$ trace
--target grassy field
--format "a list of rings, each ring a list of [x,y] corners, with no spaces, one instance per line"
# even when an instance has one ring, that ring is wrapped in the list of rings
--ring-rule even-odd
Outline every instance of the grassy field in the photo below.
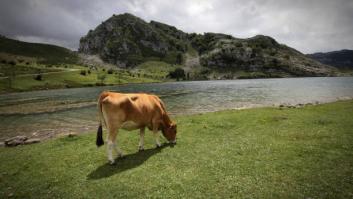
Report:
[[[231,198],[353,198],[353,101],[340,102],[294,109],[263,108],[235,111],[227,111],[188,116],[181,116],[176,119],[178,123],[178,143],[173,147],[165,145],[162,149],[155,149],[151,133],[146,133],[145,152],[137,152],[138,132],[120,131],[119,144],[126,154],[125,158],[118,160],[115,166],[108,166],[105,147],[97,148],[95,144],[95,134],[91,133],[72,137],[64,137],[33,145],[0,149],[0,198],[10,197],[15,198]]]
[[[79,65],[65,65],[66,67],[60,65],[52,67],[47,67],[47,65],[34,65],[26,66],[19,64],[14,66],[10,66],[5,64],[0,64],[0,73],[7,74],[11,74],[11,70],[15,72],[16,75],[11,78],[11,83],[8,78],[0,78],[0,92],[12,92],[25,91],[49,89],[95,86],[102,83],[106,85],[133,83],[140,83],[157,82],[161,81],[153,76],[138,72],[131,72],[124,70],[114,70],[110,75],[107,70],[103,71],[102,69],[96,70],[89,70],[89,69]],[[42,80],[36,80],[35,77],[39,74],[41,74]],[[99,76],[105,76],[104,80],[100,79]],[[10,75],[3,75],[6,77]]]

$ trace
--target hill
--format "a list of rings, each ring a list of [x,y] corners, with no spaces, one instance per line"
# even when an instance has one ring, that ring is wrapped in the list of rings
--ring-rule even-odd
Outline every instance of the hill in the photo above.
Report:
[[[330,65],[342,69],[353,69],[353,50],[341,50],[339,51],[335,51],[324,53],[319,52],[321,53],[308,54],[307,56],[320,62],[324,64]]]
[[[76,54],[70,50],[65,48],[53,45],[36,43],[32,43],[20,41],[8,38],[1,36],[0,39],[0,53],[28,57],[33,58],[37,60],[37,62],[45,64],[59,64],[64,63],[69,64],[73,64],[77,62],[78,58]]]
[[[197,34],[193,33],[186,33],[172,26],[155,21],[147,22],[130,14],[126,13],[119,15],[114,15],[94,29],[89,31],[87,35],[81,38],[80,43],[79,52],[92,55],[98,55],[105,61],[120,67],[126,67],[133,68],[142,63],[149,61],[160,61],[172,64],[180,64],[191,79],[224,79],[245,78],[268,77],[307,76],[328,76],[336,74],[336,69],[313,60],[296,50],[279,43],[270,37],[261,35],[246,39],[240,39],[229,35],[214,33]]]
[[[24,42],[0,36],[0,93],[14,92],[36,90],[92,86],[108,85],[128,83],[157,82],[162,81],[164,77],[160,78],[148,72],[140,71],[130,71],[119,69],[114,69],[109,65],[101,62],[93,56],[78,56],[78,54],[68,49],[53,45],[33,43]]]

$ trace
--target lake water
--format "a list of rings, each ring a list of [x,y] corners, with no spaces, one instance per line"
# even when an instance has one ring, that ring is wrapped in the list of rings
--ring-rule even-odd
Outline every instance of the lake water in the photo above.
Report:
[[[276,106],[282,104],[289,104],[293,105],[298,104],[337,101],[335,100],[353,98],[353,77],[318,77],[314,78],[293,78],[238,80],[212,81],[179,82],[150,84],[136,84],[115,86],[52,90],[8,94],[0,95],[0,140],[17,135],[26,135],[32,137],[51,137],[57,134],[73,132],[78,133],[95,131],[97,127],[97,117],[96,100],[100,92],[104,90],[109,90],[121,92],[142,92],[153,93],[160,96],[165,103],[169,112],[173,115],[202,113],[228,109],[244,108],[260,106]]]

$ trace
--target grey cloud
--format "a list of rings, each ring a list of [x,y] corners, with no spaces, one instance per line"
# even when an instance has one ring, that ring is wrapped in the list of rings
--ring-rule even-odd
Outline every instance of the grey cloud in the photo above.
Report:
[[[335,1],[325,0],[284,0],[280,1],[276,0],[175,0],[168,1],[162,0],[107,0],[103,1],[85,0],[6,0],[0,2],[0,34],[28,41],[44,42],[58,44],[73,49],[77,49],[80,37],[114,14],[129,12],[138,16],[147,21],[154,20],[166,23],[188,32],[220,32],[231,34],[236,37],[245,38],[259,34],[270,35],[280,42],[288,45],[306,53],[335,50],[346,48],[353,49],[353,28],[351,20],[353,19],[353,0],[339,0]]]

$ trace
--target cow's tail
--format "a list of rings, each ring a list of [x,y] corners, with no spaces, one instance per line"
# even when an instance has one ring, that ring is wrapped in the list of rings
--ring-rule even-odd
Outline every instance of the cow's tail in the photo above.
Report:
[[[102,94],[99,98],[98,103],[98,114],[99,126],[97,132],[96,143],[97,147],[99,147],[103,145],[104,145],[103,134],[102,136],[103,132],[102,123],[105,123],[103,114],[102,109],[102,97],[103,99]]]

